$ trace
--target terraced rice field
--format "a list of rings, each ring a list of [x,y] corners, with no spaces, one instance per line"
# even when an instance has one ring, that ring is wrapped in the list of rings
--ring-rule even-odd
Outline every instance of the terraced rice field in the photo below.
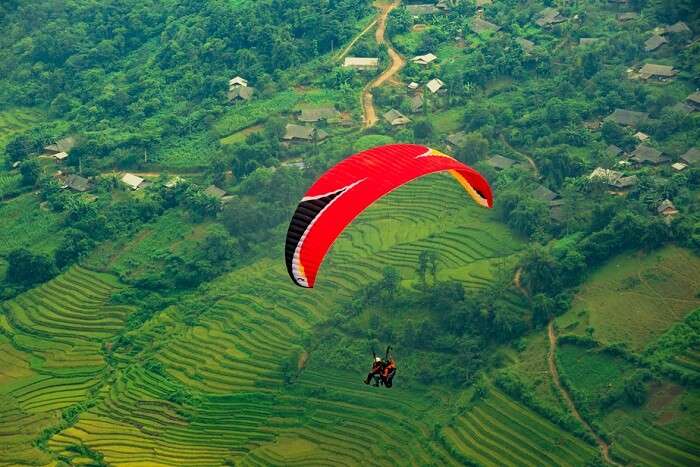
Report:
[[[474,407],[458,417],[442,430],[443,443],[452,451],[458,452],[463,456],[485,466],[520,465],[583,465],[597,456],[597,450],[592,446],[573,436],[539,415],[518,403],[494,388],[490,388],[488,396]]]
[[[1,405],[0,431],[9,435],[0,447],[0,462],[9,465],[31,462],[43,459],[47,456],[31,446],[42,430],[56,424],[62,410],[89,399],[92,392],[101,385],[106,365],[101,354],[102,343],[121,329],[130,308],[105,304],[108,298],[119,287],[112,277],[76,267],[57,278],[12,300],[0,303],[0,351],[2,355],[0,377],[0,401],[6,401]]]
[[[693,442],[661,427],[644,423],[626,423],[614,435],[614,442],[612,446],[612,451],[614,455],[636,465],[653,466],[696,466],[700,464],[700,446],[697,441]]]
[[[0,112],[0,153],[9,139],[16,133],[26,129],[37,123],[40,117],[39,113],[30,109],[24,109],[18,108],[16,109]]]
[[[48,438],[46,450],[54,457],[75,463],[86,462],[83,446],[104,456],[106,462],[119,465],[219,465],[225,462],[247,465],[369,464],[458,465],[460,460],[436,439],[433,399],[399,387],[386,392],[365,387],[356,373],[320,365],[324,357],[311,354],[310,365],[292,385],[285,384],[285,377],[296,374],[305,335],[337,309],[338,300],[380,276],[382,265],[398,266],[407,280],[414,280],[418,254],[427,248],[440,253],[440,277],[453,277],[476,289],[489,283],[492,263],[518,251],[522,244],[491,219],[491,212],[476,208],[450,177],[432,176],[397,191],[366,213],[340,238],[321,271],[315,290],[303,290],[291,284],[281,260],[263,260],[228,274],[204,286],[195,295],[161,311],[141,327],[124,333],[124,321],[130,309],[105,304],[105,299],[119,286],[111,276],[76,268],[49,283],[4,304],[3,328],[18,356],[11,366],[12,380],[2,385],[5,394],[17,401],[17,408],[35,426],[25,439],[35,439],[46,426],[56,426],[58,411],[80,407],[80,416]],[[113,347],[116,334],[126,344]],[[144,240],[136,233],[134,243]]]

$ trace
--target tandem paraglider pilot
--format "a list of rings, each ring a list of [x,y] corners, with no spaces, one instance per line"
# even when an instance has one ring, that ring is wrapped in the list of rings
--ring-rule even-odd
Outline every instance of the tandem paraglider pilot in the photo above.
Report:
[[[372,366],[364,382],[366,384],[372,383],[373,386],[378,387],[382,385],[388,388],[391,388],[393,384],[393,379],[396,373],[396,365],[394,360],[390,355],[391,346],[389,346],[386,351],[386,355],[384,360],[373,351],[373,359]]]

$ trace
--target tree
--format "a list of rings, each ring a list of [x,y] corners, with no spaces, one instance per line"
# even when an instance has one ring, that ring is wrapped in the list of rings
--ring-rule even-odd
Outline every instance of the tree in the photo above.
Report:
[[[433,127],[432,123],[428,120],[418,120],[413,126],[414,137],[419,140],[425,140],[429,138],[433,135]]]
[[[393,267],[386,267],[383,271],[383,277],[382,275],[381,285],[382,289],[386,292],[389,298],[393,298],[399,289],[401,279],[401,275],[397,269]]]
[[[10,282],[25,285],[31,285],[37,283],[45,282],[55,275],[56,271],[55,265],[51,259],[44,255],[36,255],[24,248],[20,248],[10,252],[7,257],[8,264],[7,275],[7,280]]]
[[[489,143],[487,139],[483,137],[480,133],[473,132],[465,135],[459,148],[457,148],[456,155],[457,159],[469,164],[473,164],[483,159],[488,154],[489,148]]]
[[[22,184],[26,186],[34,186],[38,180],[41,173],[41,169],[39,163],[34,159],[23,161],[20,166],[20,171],[22,178]]]

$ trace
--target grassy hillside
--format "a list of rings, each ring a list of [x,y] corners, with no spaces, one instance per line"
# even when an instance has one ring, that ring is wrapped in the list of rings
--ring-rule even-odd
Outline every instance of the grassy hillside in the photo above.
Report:
[[[129,308],[104,303],[117,284],[112,277],[76,268],[39,288],[5,303],[4,333],[17,348],[2,393],[16,401],[15,411],[33,427],[29,435],[12,435],[10,463],[31,457],[46,460],[47,453],[27,449],[46,427],[52,430],[42,437],[50,455],[77,462],[98,454],[108,463],[138,462],[167,464],[212,465],[227,459],[244,465],[329,462],[354,464],[370,457],[371,463],[389,464],[411,459],[417,464],[458,464],[463,457],[444,443],[434,429],[449,418],[449,406],[441,407],[432,397],[440,388],[403,389],[399,378],[393,391],[369,390],[361,382],[366,361],[362,351],[351,371],[338,367],[313,351],[301,360],[305,369],[296,377],[304,347],[304,335],[336,309],[338,301],[379,276],[380,265],[396,266],[411,280],[418,253],[428,246],[440,252],[440,273],[461,280],[470,288],[481,288],[490,281],[489,264],[518,250],[522,244],[491,219],[491,213],[472,206],[459,186],[449,177],[437,174],[396,191],[359,218],[338,241],[321,271],[318,288],[306,292],[291,285],[280,261],[264,259],[233,272],[203,287],[201,293],[162,310],[142,327],[123,332]],[[169,232],[172,224],[166,218],[135,235],[124,256],[109,264],[118,269],[140,257],[139,249],[153,249],[147,243],[160,237],[153,229]],[[566,435],[551,426],[530,442],[538,445]],[[438,192],[441,209],[430,209]],[[290,376],[296,381],[290,386],[283,381]],[[523,439],[535,434],[523,431]]]
[[[700,258],[691,252],[675,247],[668,247],[649,254],[638,253],[623,255],[613,259],[591,276],[578,293],[569,312],[557,320],[557,325],[567,332],[582,335],[592,331],[593,337],[605,343],[626,342],[634,351],[639,351],[700,304]]]

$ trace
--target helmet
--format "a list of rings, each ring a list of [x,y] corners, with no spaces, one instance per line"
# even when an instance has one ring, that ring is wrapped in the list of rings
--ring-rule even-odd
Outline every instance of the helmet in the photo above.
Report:
[[[375,362],[380,362],[382,361],[381,357],[375,357]]]

